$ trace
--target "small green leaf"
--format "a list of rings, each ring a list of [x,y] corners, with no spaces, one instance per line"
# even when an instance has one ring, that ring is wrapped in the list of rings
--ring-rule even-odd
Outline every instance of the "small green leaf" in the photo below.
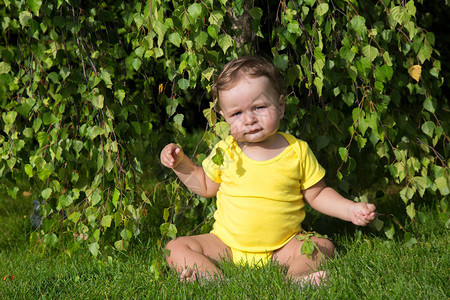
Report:
[[[422,131],[431,138],[433,137],[433,134],[435,129],[435,125],[432,121],[428,121],[424,123],[423,123],[421,127]]]
[[[91,205],[94,206],[101,201],[102,198],[100,193],[97,190],[93,192],[91,196]]]
[[[328,12],[329,8],[329,5],[326,3],[322,3],[318,5],[314,13],[316,16],[321,17]]]
[[[392,223],[390,224],[389,225],[384,227],[384,232],[386,236],[390,239],[394,239],[393,238],[395,234],[395,229]]]
[[[342,161],[346,162],[348,159],[348,152],[347,148],[342,147],[341,146],[338,150],[340,156],[342,160]]]
[[[48,188],[44,189],[41,193],[41,197],[42,195],[43,199],[48,200],[51,195],[53,191],[51,188]]]
[[[58,120],[53,113],[49,112],[45,113],[44,113],[43,117],[43,121],[44,125],[50,125],[54,124],[58,122]]]
[[[14,124],[15,120],[17,116],[17,112],[15,111],[9,111],[8,113],[4,112],[2,113],[2,117],[3,121],[7,124]]]
[[[0,62],[0,74],[2,74],[9,73],[11,69],[11,67],[9,63],[5,62]]]
[[[223,140],[227,138],[229,134],[230,130],[230,127],[228,123],[222,121],[220,122],[215,123],[214,130],[217,135]]]
[[[96,242],[94,242],[89,245],[89,250],[94,257],[97,257],[98,256],[100,247],[98,243]]]
[[[27,26],[28,26],[29,21],[32,20],[32,14],[29,12],[25,10],[26,11],[21,11],[19,15],[19,21],[22,27],[23,28]]]
[[[112,199],[112,203],[116,209],[119,202],[120,196],[120,191],[117,189],[115,189],[114,192]]]
[[[28,0],[26,1],[28,6],[35,15],[39,16],[39,11],[42,5],[42,0]]]
[[[384,82],[386,83],[390,81],[393,75],[393,70],[390,66],[386,65],[382,65],[381,67],[376,68],[375,73],[376,79],[382,82]]]
[[[233,40],[231,36],[227,34],[221,34],[218,38],[218,43],[222,50],[224,54],[226,53],[227,49],[233,45]]]
[[[378,56],[378,49],[370,45],[366,45],[361,49],[364,56],[371,62]]]
[[[219,166],[223,164],[224,160],[224,156],[223,158],[224,153],[222,149],[217,147],[215,155],[212,157],[212,161],[217,165]]]
[[[111,225],[112,220],[112,216],[110,215],[106,215],[102,217],[101,222],[101,226],[103,226],[105,228],[109,228]]]
[[[180,47],[181,41],[181,37],[179,33],[177,32],[175,32],[169,35],[169,41],[173,44],[178,47]]]
[[[68,219],[72,221],[73,223],[77,223],[81,216],[81,213],[76,211],[72,213],[68,216]]]
[[[211,67],[208,68],[202,71],[202,76],[208,80],[208,81],[212,79],[211,78],[214,73],[214,71],[215,69]]]
[[[350,25],[355,31],[355,32],[361,36],[362,36],[365,34],[366,30],[365,23],[366,21],[364,17],[358,15],[354,17],[353,17],[351,21],[350,20]]]
[[[136,69],[136,71],[139,70],[140,67],[142,63],[140,59],[138,58],[134,58],[132,61],[132,65],[135,71]]]
[[[284,54],[283,55],[279,55],[274,58],[273,62],[275,66],[279,69],[283,70],[284,71],[286,70],[289,62],[289,58],[288,55]]]
[[[70,74],[71,73],[69,68],[65,67],[61,67],[59,74],[60,74],[64,81]]]
[[[414,219],[415,215],[416,211],[415,213],[414,203],[412,201],[411,204],[407,206],[406,210],[408,215],[412,221]]]
[[[201,4],[197,3],[194,3],[188,7],[188,12],[191,17],[195,20],[199,18],[201,16],[202,12],[202,8]]]
[[[319,137],[318,135],[316,139],[315,139],[317,151],[323,148],[324,148],[329,145],[330,141],[329,137],[320,135]]]
[[[190,84],[188,79],[182,78],[178,80],[178,86],[183,90],[187,90],[189,88]]]

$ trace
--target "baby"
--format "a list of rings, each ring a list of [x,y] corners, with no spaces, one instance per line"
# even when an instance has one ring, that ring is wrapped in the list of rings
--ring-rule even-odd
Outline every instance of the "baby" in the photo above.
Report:
[[[301,224],[305,217],[305,202],[321,213],[364,226],[375,218],[375,205],[367,203],[356,203],[343,197],[333,189],[326,186],[323,179],[325,172],[318,162],[307,143],[279,130],[280,121],[284,115],[285,104],[280,77],[273,65],[260,57],[246,56],[229,62],[224,68],[213,87],[213,96],[218,100],[221,115],[230,126],[230,136],[217,144],[200,167],[185,155],[180,147],[173,143],[167,145],[161,152],[161,161],[164,166],[171,168],[184,184],[193,192],[203,197],[217,197],[217,209],[214,215],[214,223],[212,233],[176,238],[168,243],[167,248],[171,252],[167,257],[168,264],[180,273],[180,280],[185,281],[221,276],[221,271],[217,266],[218,261],[225,259],[236,263],[263,264],[271,260],[287,267],[287,276],[300,281],[318,284],[326,279],[326,272],[316,270],[322,262],[333,255],[334,246],[330,240],[312,237],[319,250],[309,257],[301,253],[303,240],[295,238],[301,234]],[[223,160],[220,165],[212,161],[216,154],[223,155]]]

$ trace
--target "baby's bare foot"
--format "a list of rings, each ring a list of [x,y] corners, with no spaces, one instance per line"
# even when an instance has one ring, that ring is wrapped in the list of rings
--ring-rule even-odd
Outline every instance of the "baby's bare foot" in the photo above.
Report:
[[[315,287],[321,286],[326,284],[327,275],[325,271],[319,271],[307,275],[302,277],[299,277],[295,279],[298,283],[299,282],[302,287],[306,285],[317,286]]]
[[[181,274],[180,275],[180,281],[183,282],[195,282],[199,279],[196,271],[192,269],[188,268],[188,269],[183,270]]]

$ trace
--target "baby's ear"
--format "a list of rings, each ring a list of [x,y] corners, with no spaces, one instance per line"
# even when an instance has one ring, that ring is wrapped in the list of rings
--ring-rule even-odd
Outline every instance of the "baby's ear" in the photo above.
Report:
[[[285,99],[284,95],[280,95],[279,100],[280,114],[280,118],[283,118],[285,113]]]

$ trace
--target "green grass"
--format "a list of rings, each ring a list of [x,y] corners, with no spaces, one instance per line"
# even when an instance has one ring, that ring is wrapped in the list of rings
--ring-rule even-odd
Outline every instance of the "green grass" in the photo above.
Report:
[[[2,224],[0,247],[0,299],[143,299],[311,299],[449,299],[450,261],[448,248],[449,240],[448,230],[438,214],[438,209],[422,208],[427,217],[424,224],[404,222],[408,231],[413,233],[418,242],[412,246],[407,246],[399,229],[393,241],[368,229],[346,230],[333,229],[331,237],[337,247],[337,254],[334,260],[329,261],[324,267],[329,272],[329,280],[327,285],[321,288],[301,287],[285,279],[283,268],[272,265],[256,269],[240,267],[227,263],[223,265],[224,279],[201,284],[180,283],[176,274],[169,271],[164,265],[159,268],[161,272],[158,279],[151,271],[152,263],[163,259],[157,250],[156,239],[149,239],[136,244],[128,255],[120,255],[109,261],[105,258],[94,259],[87,250],[81,251],[71,258],[57,253],[52,253],[41,256],[31,251],[28,242],[28,236],[31,230],[28,216],[32,209],[31,200],[26,198],[14,201],[5,196],[0,201],[0,220]],[[331,222],[335,226],[340,226],[341,222]]]

